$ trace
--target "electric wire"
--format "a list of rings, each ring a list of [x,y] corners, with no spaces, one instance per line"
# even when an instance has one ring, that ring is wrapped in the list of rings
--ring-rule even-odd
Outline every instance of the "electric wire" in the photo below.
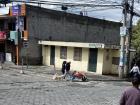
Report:
[[[63,5],[67,7],[68,7],[67,13],[68,12],[75,12],[75,13],[83,11],[81,12],[87,12],[100,11],[114,9],[123,9],[123,4],[124,6],[123,1],[125,0],[53,0],[55,1],[49,0],[14,0],[15,3],[23,3],[41,6],[42,4],[45,8],[45,5],[49,7],[46,8],[50,8],[56,10],[61,10],[61,6]],[[134,12],[136,12],[137,16],[140,16],[140,10],[135,8],[134,7]],[[128,3],[131,4],[131,1],[133,0],[128,0]],[[139,2],[140,0],[139,0],[135,1],[140,4],[140,2]]]

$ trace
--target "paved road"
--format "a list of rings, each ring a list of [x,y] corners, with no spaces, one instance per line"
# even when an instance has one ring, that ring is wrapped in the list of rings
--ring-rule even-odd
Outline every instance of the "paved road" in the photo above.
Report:
[[[32,67],[25,71],[25,74],[20,74],[20,68],[14,69],[16,68],[7,68],[4,70],[0,70],[0,105],[118,105],[119,100],[122,92],[124,88],[131,85],[130,83],[123,81],[125,82],[113,81],[99,81],[79,82],[74,82],[62,80],[58,81],[50,79],[52,78],[52,73],[54,73],[49,71],[45,73],[38,72],[42,69],[46,70],[51,68],[39,67]]]

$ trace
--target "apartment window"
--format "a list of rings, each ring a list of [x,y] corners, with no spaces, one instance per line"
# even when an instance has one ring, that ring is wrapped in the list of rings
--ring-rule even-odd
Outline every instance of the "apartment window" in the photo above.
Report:
[[[60,59],[67,59],[67,47],[61,47],[60,50]]]
[[[112,64],[117,65],[119,65],[119,57],[113,57],[112,60]]]
[[[81,61],[82,59],[82,48],[74,48],[74,55],[73,59],[76,61]]]

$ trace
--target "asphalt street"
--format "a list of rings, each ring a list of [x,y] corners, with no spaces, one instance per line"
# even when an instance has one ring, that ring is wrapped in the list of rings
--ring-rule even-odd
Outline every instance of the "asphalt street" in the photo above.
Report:
[[[43,66],[34,66],[27,69],[25,68],[27,67],[23,67],[25,74],[21,74],[20,71],[22,68],[20,67],[5,67],[4,70],[0,69],[0,105],[119,105],[119,100],[122,92],[126,87],[131,86],[131,83],[126,81],[101,81],[89,80],[88,82],[84,82],[76,81],[75,82],[63,80],[52,80],[53,73],[52,68],[47,67]]]

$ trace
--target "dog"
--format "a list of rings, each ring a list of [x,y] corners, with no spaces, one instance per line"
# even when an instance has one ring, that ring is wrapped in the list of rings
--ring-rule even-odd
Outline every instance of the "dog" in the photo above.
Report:
[[[58,75],[57,73],[53,75],[52,79],[55,80],[63,80],[64,79],[64,75]]]

